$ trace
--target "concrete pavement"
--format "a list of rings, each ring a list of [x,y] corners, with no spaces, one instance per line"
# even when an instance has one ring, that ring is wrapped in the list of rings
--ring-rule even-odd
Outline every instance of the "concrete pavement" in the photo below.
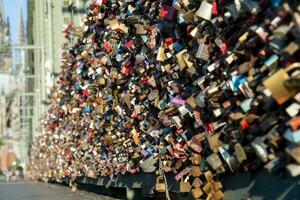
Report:
[[[20,181],[16,182],[8,182],[0,181],[0,200],[115,200],[112,198],[103,196],[98,194],[82,191],[72,192],[70,188],[63,186],[58,185],[35,182]]]
[[[247,173],[239,173],[230,175],[223,180],[225,193],[225,200],[243,200],[249,194],[251,194],[252,200],[300,200],[300,177],[295,178],[287,177],[280,177],[277,173],[277,175],[270,174],[264,171],[260,171],[252,177]],[[117,188],[114,188],[109,192],[96,186],[81,186],[81,188],[90,191],[96,192],[99,194],[84,191],[82,190],[75,192],[71,192],[71,188],[55,184],[47,184],[40,182],[28,182],[24,181],[16,182],[5,182],[3,178],[0,177],[0,200],[114,200],[114,198],[108,197],[105,195],[126,199],[126,193]],[[191,196],[181,195],[176,196],[178,197],[172,196],[172,200],[185,200],[192,199]],[[141,200],[142,196],[137,196],[136,199]],[[164,197],[159,199],[165,199]]]

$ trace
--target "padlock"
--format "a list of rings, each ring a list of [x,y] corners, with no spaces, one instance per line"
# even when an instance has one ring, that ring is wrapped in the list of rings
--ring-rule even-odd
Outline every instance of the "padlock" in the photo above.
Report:
[[[224,199],[224,194],[221,190],[217,190],[219,191],[214,192],[214,199],[218,200],[223,199]]]
[[[210,20],[212,16],[212,11],[213,5],[207,2],[203,1],[202,0],[201,5],[198,10],[197,10],[195,14],[199,17],[203,18],[207,20]]]
[[[204,173],[204,175],[207,181],[209,182],[213,181],[213,175],[211,171],[208,171]]]
[[[194,176],[192,177],[198,177],[202,174],[201,170],[199,166],[193,166],[190,170],[192,175]]]
[[[201,188],[193,188],[191,191],[192,194],[195,199],[198,199],[204,194]]]
[[[158,177],[157,177],[156,181],[155,190],[158,192],[165,192],[166,190],[166,184],[162,181],[163,179],[164,178],[160,176]]]
[[[202,186],[203,183],[202,182],[200,178],[199,177],[195,177],[197,178],[194,178],[192,185],[194,188],[198,188]]]
[[[296,92],[297,91],[292,90],[288,90],[284,84],[285,81],[291,78],[290,74],[289,73],[295,70],[300,70],[300,63],[295,63],[285,68],[287,69],[281,69],[276,72],[269,77],[268,79],[263,82],[263,84],[267,89],[271,91],[273,97],[277,102],[280,105],[284,103],[292,97]],[[299,73],[296,77],[299,78],[300,78],[300,77]]]
[[[87,177],[93,178],[97,178],[97,177],[94,171],[90,170],[89,170],[87,174]]]
[[[223,187],[223,186],[220,181],[216,181],[218,182],[213,182],[213,186],[215,191],[221,190]]]
[[[201,155],[199,154],[193,153],[191,159],[193,164],[196,165],[200,165],[201,161]]]
[[[191,190],[191,186],[189,182],[187,181],[183,181],[183,178],[180,183],[180,192],[190,192]]]

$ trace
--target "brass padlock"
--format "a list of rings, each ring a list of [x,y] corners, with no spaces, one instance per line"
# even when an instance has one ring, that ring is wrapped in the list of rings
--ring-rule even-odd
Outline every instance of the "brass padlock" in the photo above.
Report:
[[[224,193],[220,190],[219,190],[215,192],[214,195],[214,199],[218,200],[223,199],[224,199]]]
[[[221,190],[223,187],[222,183],[219,181],[215,182],[213,182],[213,186],[215,191]]]
[[[191,172],[193,176],[194,177],[198,177],[202,174],[201,170],[199,166],[194,166],[191,168]]]
[[[189,182],[187,181],[183,181],[183,179],[181,179],[180,186],[180,192],[190,192],[191,190],[191,186]]]
[[[192,185],[194,188],[198,188],[202,186],[203,183],[202,182],[200,178],[199,177],[195,177],[197,178],[194,178]]]
[[[166,187],[165,183],[162,182],[162,178],[163,179],[160,175],[159,178],[158,176],[156,180],[156,184],[155,188],[157,192],[165,192],[166,191]]]
[[[98,84],[101,85],[105,85],[106,84],[106,80],[102,77],[100,79],[99,77]]]
[[[295,93],[295,91],[291,90],[289,90],[285,87],[284,82],[290,78],[290,77],[289,73],[293,70],[298,69],[296,70],[300,70],[300,63],[295,63],[285,68],[287,69],[281,69],[274,73],[273,75],[263,82],[263,85],[268,89],[271,91],[273,97],[277,102],[280,105],[284,103],[292,97]],[[299,77],[299,75],[296,76]]]
[[[211,171],[208,171],[204,173],[205,179],[206,177],[207,182],[212,182],[213,180],[213,175]]]
[[[191,192],[194,198],[197,199],[198,199],[204,194],[202,190],[200,189],[202,188],[195,188],[191,190]]]
[[[87,177],[93,178],[97,178],[97,177],[94,171],[90,170],[87,172]]]
[[[199,154],[193,153],[191,159],[192,163],[195,165],[200,165],[201,161],[201,155]]]
[[[203,187],[202,189],[207,195],[212,192],[213,192],[214,189],[213,186],[211,182],[207,182]]]

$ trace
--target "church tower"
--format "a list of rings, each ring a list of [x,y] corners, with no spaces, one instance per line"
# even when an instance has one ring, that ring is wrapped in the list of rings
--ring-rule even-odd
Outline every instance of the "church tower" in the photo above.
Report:
[[[23,75],[25,68],[25,53],[26,53],[23,49],[19,49],[15,51],[14,60],[15,65],[14,66],[13,74],[19,76],[21,75],[20,80],[23,80]],[[19,3],[18,23],[18,36],[16,44],[21,46],[26,44],[25,32],[23,16],[21,3]],[[26,84],[22,82],[21,85]]]

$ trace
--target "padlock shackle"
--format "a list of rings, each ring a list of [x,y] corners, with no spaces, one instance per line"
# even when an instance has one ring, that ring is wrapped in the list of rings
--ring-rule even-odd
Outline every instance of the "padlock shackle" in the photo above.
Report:
[[[297,63],[294,63],[288,66],[285,70],[288,74],[289,72],[298,68],[299,71],[300,69],[300,63],[299,62],[295,62]],[[300,77],[300,74],[299,74],[295,77]]]
[[[163,177],[162,176],[158,176],[156,179],[156,183],[164,183]],[[163,182],[160,182],[161,181]]]

